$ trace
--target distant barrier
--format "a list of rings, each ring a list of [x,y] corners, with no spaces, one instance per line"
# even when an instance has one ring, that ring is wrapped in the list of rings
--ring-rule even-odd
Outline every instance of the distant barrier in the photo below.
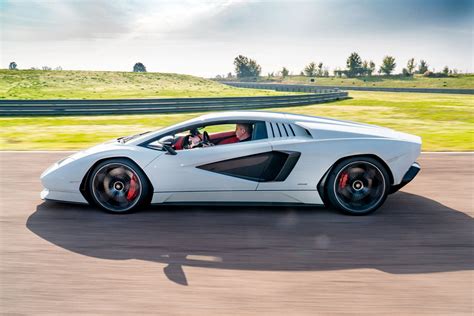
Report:
[[[212,98],[174,98],[152,99],[129,99],[107,100],[0,100],[0,116],[49,116],[82,115],[127,114],[177,113],[182,112],[193,112],[223,110],[232,110],[272,108],[306,105],[327,102],[348,98],[348,93],[332,89],[327,92],[282,96],[240,97]]]
[[[280,91],[310,92],[316,93],[320,91],[350,90],[361,91],[395,92],[431,93],[460,94],[474,94],[474,89],[462,89],[428,88],[399,88],[377,87],[342,86],[322,86],[307,84],[282,84],[278,83],[234,82],[221,82],[225,84],[236,87],[260,89],[270,89]]]

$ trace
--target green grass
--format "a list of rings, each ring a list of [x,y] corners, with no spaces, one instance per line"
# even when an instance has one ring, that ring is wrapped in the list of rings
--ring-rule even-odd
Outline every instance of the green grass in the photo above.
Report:
[[[442,78],[428,78],[420,75],[416,75],[413,77],[408,77],[399,75],[389,76],[377,76],[354,78],[316,77],[315,82],[311,83],[309,77],[299,76],[290,76],[282,80],[283,83],[298,83],[322,85],[369,87],[382,87],[405,88],[447,88],[474,89],[474,74],[469,74],[465,75],[459,75]]]
[[[351,99],[331,103],[274,109],[272,110],[350,120],[388,127],[421,136],[423,140],[423,151],[474,151],[474,97],[469,95],[429,94],[404,93],[362,92],[350,91]],[[90,146],[112,138],[159,128],[198,116],[203,113],[190,113],[186,114],[94,116],[62,117],[34,117],[0,118],[0,148],[4,150],[70,149],[78,149]]]
[[[53,71],[31,70],[8,70],[2,69],[0,73],[0,99],[106,99],[129,98],[154,98],[177,97],[213,97],[236,96],[279,95],[290,93],[277,92],[268,90],[245,89],[232,87],[213,81],[188,75],[161,73],[106,72],[92,71]]]

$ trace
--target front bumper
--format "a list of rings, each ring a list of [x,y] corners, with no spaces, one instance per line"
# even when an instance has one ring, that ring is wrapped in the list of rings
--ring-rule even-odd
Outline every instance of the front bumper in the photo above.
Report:
[[[421,168],[419,164],[420,163],[414,162],[409,169],[405,174],[400,184],[394,185],[391,188],[389,193],[395,193],[407,184],[412,181],[421,169]]]
[[[41,193],[40,196],[42,200],[47,200],[65,202],[83,204],[89,204],[87,201],[80,192],[73,192],[51,191],[51,190],[44,188]]]

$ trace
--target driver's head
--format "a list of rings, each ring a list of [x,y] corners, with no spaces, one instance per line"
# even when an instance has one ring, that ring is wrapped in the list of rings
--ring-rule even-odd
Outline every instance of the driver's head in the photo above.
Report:
[[[248,139],[252,134],[252,126],[251,124],[243,123],[238,123],[237,125],[236,123],[236,128],[235,132],[236,136],[239,140],[240,141]]]

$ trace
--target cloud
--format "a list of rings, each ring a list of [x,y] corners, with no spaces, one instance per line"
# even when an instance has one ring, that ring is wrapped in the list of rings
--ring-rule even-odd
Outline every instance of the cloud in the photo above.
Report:
[[[37,41],[91,39],[113,38],[131,32],[133,17],[135,9],[131,3],[120,2],[116,3],[111,1],[103,0],[65,1],[12,1],[6,3],[1,15],[4,39],[10,41]]]
[[[120,1],[98,0],[0,0],[0,12],[3,64],[13,60],[26,67],[47,64],[61,65],[66,69],[93,69],[126,70],[137,61],[143,61],[150,70],[180,72],[209,76],[232,70],[232,60],[238,54],[244,54],[256,59],[262,65],[264,73],[275,71],[286,65],[296,74],[310,61],[322,62],[331,68],[344,67],[347,56],[353,51],[359,52],[363,59],[372,59],[378,64],[386,54],[394,55],[401,70],[409,57],[428,59],[433,67],[439,69],[445,65],[472,71],[472,35],[473,5],[471,0],[333,0],[291,1],[247,0],[208,1],[191,0],[169,1],[136,0]]]
[[[160,38],[191,26],[198,19],[218,14],[222,9],[231,4],[240,1],[203,1],[189,0],[176,2],[170,1],[141,1],[137,0],[121,1],[97,0],[69,0],[65,1],[55,0],[43,1],[35,0],[27,1],[12,1],[4,2],[0,16],[4,30],[3,35],[5,40],[16,41],[69,40],[91,40],[109,38],[138,38],[149,37]]]

